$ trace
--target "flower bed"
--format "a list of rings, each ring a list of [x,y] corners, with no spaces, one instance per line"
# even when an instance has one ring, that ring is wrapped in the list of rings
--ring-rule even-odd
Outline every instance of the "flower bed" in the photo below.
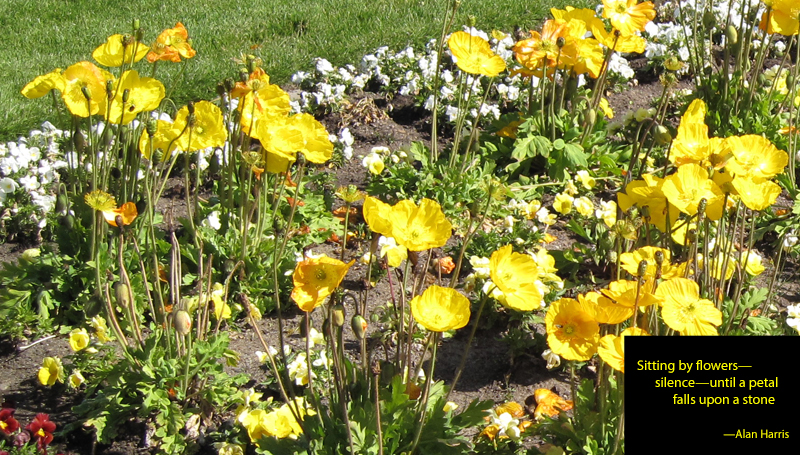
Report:
[[[108,445],[133,433],[152,452],[183,453],[214,446],[220,453],[568,453],[589,451],[588,439],[605,453],[624,453],[624,336],[796,334],[796,304],[785,317],[775,298],[782,267],[796,256],[795,120],[797,68],[787,56],[797,50],[797,11],[786,3],[725,2],[706,11],[690,2],[667,4],[658,15],[650,2],[607,0],[597,9],[554,10],[541,29],[517,38],[495,30],[489,35],[468,24],[418,49],[379,49],[356,66],[336,67],[319,58],[312,73],[296,73],[292,95],[270,81],[257,56],[242,56],[240,76],[219,82],[217,98],[170,107],[167,87],[155,77],[158,65],[189,64],[196,53],[181,22],[146,46],[142,29],[109,37],[88,60],[38,77],[21,90],[30,99],[50,94],[72,114],[60,129],[50,124],[0,148],[0,195],[6,238],[45,241],[0,271],[0,330],[16,340],[62,334],[23,346],[41,357],[35,393],[76,398],[66,422],[39,415],[24,429],[13,417],[21,409],[8,402],[0,416],[4,447],[16,454],[51,450],[53,425]],[[366,144],[359,132],[381,124],[404,99],[406,111],[426,122],[428,142]],[[614,113],[614,93],[638,84],[627,59],[641,53],[648,59],[640,74],[656,75],[661,93],[650,108]],[[502,380],[523,385],[507,403],[500,391]],[[478,400],[463,391],[484,385],[493,382]],[[691,80],[695,90],[676,90],[679,77]]]

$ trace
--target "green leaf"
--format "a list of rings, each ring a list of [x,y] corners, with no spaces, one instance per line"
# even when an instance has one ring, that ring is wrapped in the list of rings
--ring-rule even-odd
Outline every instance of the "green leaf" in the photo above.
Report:
[[[579,144],[569,143],[570,144],[565,144],[564,153],[570,168],[574,168],[579,167],[583,168],[588,167],[588,163],[586,157],[583,147]]]

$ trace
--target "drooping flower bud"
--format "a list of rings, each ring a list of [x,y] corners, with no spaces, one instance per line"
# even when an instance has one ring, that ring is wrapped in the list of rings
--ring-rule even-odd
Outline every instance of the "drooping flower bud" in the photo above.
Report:
[[[343,305],[338,304],[333,307],[332,312],[332,321],[336,327],[343,327],[345,320],[345,309]]]
[[[179,310],[174,313],[173,322],[174,327],[176,331],[180,334],[185,336],[190,332],[192,325],[192,321],[191,317],[187,311],[183,310]]]
[[[355,315],[352,319],[351,324],[353,331],[357,338],[360,340],[364,339],[368,325],[367,321],[363,316],[359,315]]]

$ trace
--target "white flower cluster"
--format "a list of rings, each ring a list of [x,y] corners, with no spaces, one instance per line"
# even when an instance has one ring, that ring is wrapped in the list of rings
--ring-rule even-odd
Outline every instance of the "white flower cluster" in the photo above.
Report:
[[[9,209],[10,214],[16,214],[21,207],[14,205],[7,207],[9,198],[20,189],[29,194],[32,202],[36,209],[33,215],[35,223],[42,229],[46,224],[45,215],[53,209],[56,197],[54,193],[59,179],[57,170],[68,166],[59,149],[59,140],[66,138],[70,135],[58,129],[48,122],[44,122],[40,130],[32,130],[27,137],[21,137],[15,142],[8,142],[0,145],[0,208],[5,207]]]

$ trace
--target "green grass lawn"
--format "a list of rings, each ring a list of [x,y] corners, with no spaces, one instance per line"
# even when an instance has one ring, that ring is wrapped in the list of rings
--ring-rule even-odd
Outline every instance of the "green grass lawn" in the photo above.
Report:
[[[5,0],[0,6],[0,62],[6,76],[0,79],[0,140],[11,140],[55,116],[50,97],[28,100],[20,95],[20,89],[38,75],[84,60],[91,60],[91,52],[111,34],[130,32],[133,19],[138,19],[145,31],[145,43],[151,42],[161,30],[181,21],[187,28],[198,55],[188,63],[181,85],[172,94],[178,105],[188,100],[213,97],[216,83],[239,72],[233,58],[244,52],[261,56],[265,69],[276,83],[286,83],[293,72],[310,69],[313,57],[323,57],[335,64],[358,63],[363,55],[383,45],[399,51],[407,45],[420,45],[439,35],[444,14],[451,0],[194,0],[38,0]],[[509,31],[516,27],[538,28],[552,6],[594,7],[598,2],[586,0],[548,0],[544,2],[509,0],[463,0],[456,22],[458,28],[472,15],[477,18],[477,27],[488,31],[494,28]],[[160,63],[157,76],[168,86],[177,73],[178,64]]]

